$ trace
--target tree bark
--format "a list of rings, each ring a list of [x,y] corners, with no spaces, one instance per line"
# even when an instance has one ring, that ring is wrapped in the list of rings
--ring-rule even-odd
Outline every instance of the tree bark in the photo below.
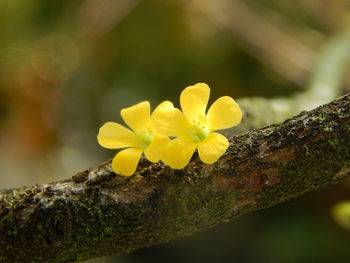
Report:
[[[350,94],[339,99],[308,112],[302,112],[297,116],[280,123],[230,138],[230,145],[225,155],[212,165],[203,164],[196,153],[188,166],[181,170],[173,170],[160,163],[153,164],[142,158],[135,175],[130,177],[122,177],[112,173],[110,160],[95,169],[83,171],[64,181],[0,191],[0,262],[72,262],[96,257],[119,254],[163,242],[217,225],[247,212],[269,207],[314,190],[326,187],[350,176]]]

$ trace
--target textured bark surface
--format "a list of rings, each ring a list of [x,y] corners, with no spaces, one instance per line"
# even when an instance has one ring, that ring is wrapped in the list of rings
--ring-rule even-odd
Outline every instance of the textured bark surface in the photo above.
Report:
[[[188,166],[181,170],[173,170],[161,164],[152,164],[142,159],[135,175],[128,178],[115,175],[112,171],[109,161],[92,170],[87,170],[77,174],[68,180],[18,189],[4,190],[0,193],[0,262],[71,262],[101,256],[127,252],[143,247],[149,246],[211,227],[247,212],[268,207],[313,190],[319,189],[338,182],[350,175],[350,94],[310,112],[304,112],[293,118],[281,123],[230,138],[230,147],[224,156],[214,165],[202,164],[196,153]]]

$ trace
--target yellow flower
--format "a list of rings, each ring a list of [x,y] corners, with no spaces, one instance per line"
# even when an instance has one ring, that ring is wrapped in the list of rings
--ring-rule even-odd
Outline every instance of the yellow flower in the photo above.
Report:
[[[180,103],[183,112],[173,107],[161,108],[156,109],[153,114],[152,119],[154,127],[158,133],[166,136],[177,137],[171,141],[165,146],[162,159],[164,163],[174,169],[182,169],[187,165],[197,147],[200,159],[205,163],[212,164],[216,162],[225,152],[228,147],[229,143],[225,136],[212,131],[226,129],[235,126],[241,121],[242,115],[241,111],[238,105],[231,97],[225,96],[221,97],[215,101],[206,114],[206,109],[210,93],[210,89],[205,83],[199,83],[183,90],[180,97]]]
[[[154,131],[152,119],[150,115],[150,103],[145,101],[121,110],[121,116],[125,122],[133,131],[115,122],[106,122],[100,129],[97,138],[100,145],[106,148],[113,149],[127,148],[116,154],[112,162],[112,167],[115,173],[126,176],[131,176],[135,171],[141,155],[143,151],[148,160],[152,162],[159,162],[164,146],[171,140],[166,136],[156,134]],[[173,107],[172,103],[168,101],[163,101],[156,109],[169,107]]]

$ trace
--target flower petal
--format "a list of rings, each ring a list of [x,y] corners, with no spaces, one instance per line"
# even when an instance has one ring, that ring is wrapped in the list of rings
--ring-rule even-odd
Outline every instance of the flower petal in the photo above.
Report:
[[[165,108],[174,108],[174,106],[172,102],[170,101],[164,101],[161,103],[156,107],[154,111],[158,110],[156,109]]]
[[[167,107],[168,108],[161,108],[154,111],[152,115],[152,121],[153,127],[157,133],[167,136],[186,136],[187,130],[191,128],[191,125],[184,115],[179,109]]]
[[[210,94],[210,89],[207,84],[203,83],[199,83],[195,85],[185,88],[182,92],[180,96],[180,102],[182,110],[187,118],[191,121],[198,121],[203,122],[205,117],[205,113]]]
[[[166,136],[156,134],[153,139],[150,145],[146,148],[144,152],[147,159],[152,162],[158,162],[161,158],[163,154],[163,151],[168,142],[170,142],[170,139]]]
[[[242,114],[241,110],[238,105],[231,97],[227,96],[223,96],[216,100],[209,109],[207,115],[206,120],[206,124],[210,127],[210,131],[225,129],[232,127],[236,125],[240,122],[242,118]]]
[[[159,109],[166,108],[174,108],[173,103],[169,101],[164,101],[161,103],[156,107],[151,115],[151,122],[154,127],[154,113],[158,111]]]
[[[181,137],[173,140],[169,142],[166,146],[164,150],[164,154],[162,160],[164,163],[174,169],[181,169],[185,167],[187,165],[191,158],[196,148],[197,144],[185,138]]]
[[[117,123],[111,122],[106,122],[99,130],[99,134],[97,135],[97,139],[100,145],[106,148],[113,149],[115,149],[127,147],[136,147],[138,144],[138,137],[132,131],[121,125]]]
[[[212,164],[216,162],[226,151],[229,145],[229,143],[225,136],[222,135],[218,133],[211,133],[208,138],[198,144],[198,151],[200,158],[204,163],[208,164]]]
[[[150,104],[148,101],[144,101],[128,108],[122,109],[121,111],[121,115],[126,124],[132,129],[136,132],[139,132],[143,130],[147,130],[147,132],[150,128]]]
[[[115,173],[125,176],[131,176],[135,171],[141,155],[143,151],[141,149],[135,148],[129,148],[121,151],[117,154],[115,156],[113,159],[112,163],[112,167]]]

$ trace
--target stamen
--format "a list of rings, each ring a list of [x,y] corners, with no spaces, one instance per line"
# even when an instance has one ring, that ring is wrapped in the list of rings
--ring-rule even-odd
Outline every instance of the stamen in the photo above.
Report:
[[[139,138],[139,146],[144,150],[150,145],[153,139],[154,135],[153,133],[149,132],[144,129],[142,129],[138,132],[136,132],[136,133]]]
[[[193,139],[197,142],[200,142],[206,139],[209,135],[209,131],[207,127],[203,124],[201,122],[197,121],[193,126],[191,131]]]

